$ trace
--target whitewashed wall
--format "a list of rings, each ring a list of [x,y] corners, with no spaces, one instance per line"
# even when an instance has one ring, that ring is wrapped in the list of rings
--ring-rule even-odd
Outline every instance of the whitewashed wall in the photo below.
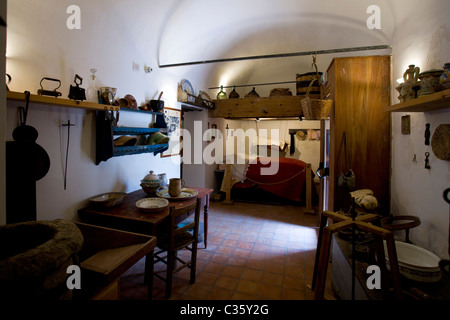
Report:
[[[90,68],[97,68],[96,86],[112,86],[118,88],[117,96],[122,97],[127,94],[132,94],[139,104],[154,98],[162,91],[166,106],[177,109],[181,108],[176,98],[177,83],[185,77],[195,82],[196,78],[191,68],[172,70],[158,70],[158,43],[164,20],[173,1],[153,1],[152,12],[142,11],[144,1],[135,1],[133,6],[127,1],[76,1],[70,2],[53,0],[39,1],[20,0],[8,2],[7,71],[13,78],[9,89],[21,92],[28,90],[35,94],[40,87],[39,82],[44,77],[53,77],[62,80],[61,92],[63,98],[67,96],[76,72],[84,79],[82,87],[87,88],[89,83]],[[161,158],[152,154],[146,154],[117,157],[95,166],[95,123],[94,112],[68,108],[35,104],[30,106],[27,122],[39,131],[38,142],[49,154],[51,162],[50,172],[37,183],[37,219],[69,218],[77,218],[76,210],[86,204],[86,199],[97,194],[112,191],[122,191],[129,192],[140,188],[140,181],[151,169],[158,173],[166,173],[168,178],[180,176],[179,157]],[[7,102],[5,140],[12,140],[11,132],[17,125],[16,108],[25,104],[18,102]],[[81,30],[69,30],[66,23],[70,15],[65,12],[69,4],[77,4],[81,11]],[[67,139],[67,129],[60,126],[69,120],[76,126],[71,128],[66,191],[64,185],[63,171]],[[129,114],[128,118],[142,121],[142,117],[152,118],[141,114]],[[149,65],[154,69],[151,74],[144,73],[144,65]],[[123,122],[127,116],[123,111],[120,116]]]
[[[443,191],[450,186],[450,162],[437,159],[433,153],[431,147],[424,144],[425,125],[429,122],[432,135],[439,124],[450,123],[450,104],[448,109],[438,111],[421,113],[392,113],[392,166],[391,189],[391,212],[396,215],[415,215],[420,217],[421,225],[411,230],[410,237],[412,242],[433,252],[442,258],[448,259],[449,213],[449,206],[443,199]],[[393,42],[393,76],[392,99],[394,103],[398,103],[398,91],[394,89],[398,85],[395,80],[401,78],[410,63],[420,67],[422,71],[438,68],[442,68],[445,63],[450,61],[450,23],[447,16],[450,11],[450,1],[438,1],[438,5],[431,5],[427,3],[414,3],[414,8],[404,20],[398,25]],[[401,117],[408,114],[411,118],[411,135],[401,135]],[[430,170],[425,169],[425,152],[430,152]],[[417,163],[412,161],[416,155]]]

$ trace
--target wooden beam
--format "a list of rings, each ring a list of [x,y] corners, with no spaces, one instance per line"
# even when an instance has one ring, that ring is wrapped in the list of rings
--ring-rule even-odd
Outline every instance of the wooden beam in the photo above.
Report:
[[[303,96],[279,96],[275,97],[244,98],[232,99],[214,100],[215,108],[209,111],[209,117],[214,118],[276,118],[297,117],[301,117],[303,114],[301,103]]]

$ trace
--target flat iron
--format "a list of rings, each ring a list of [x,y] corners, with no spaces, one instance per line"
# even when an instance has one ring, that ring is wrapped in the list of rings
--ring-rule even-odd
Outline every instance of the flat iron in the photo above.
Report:
[[[38,90],[38,95],[49,96],[58,97],[62,95],[60,92],[56,91],[61,85],[61,81],[57,79],[45,77],[43,78],[42,78],[40,83],[41,89]],[[53,90],[46,90],[43,88],[42,83],[45,80],[58,82],[59,84],[60,85]]]
[[[77,74],[76,73],[74,80],[76,86],[70,85],[70,89],[68,97],[71,99],[79,101],[87,100],[86,99],[85,89],[78,86],[82,84],[83,79]],[[79,80],[79,83],[76,81]]]

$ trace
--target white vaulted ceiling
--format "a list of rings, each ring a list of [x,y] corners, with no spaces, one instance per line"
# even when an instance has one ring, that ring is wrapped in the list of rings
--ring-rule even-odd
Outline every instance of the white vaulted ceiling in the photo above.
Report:
[[[161,23],[156,52],[159,65],[166,65],[190,62],[241,57],[358,47],[384,45],[390,45],[397,25],[405,22],[408,12],[419,1],[394,1],[350,0],[346,1],[326,0],[317,1],[301,0],[290,0],[272,1],[250,0],[241,1],[237,0],[222,1],[200,0],[174,0],[170,5]],[[265,81],[295,81],[295,73],[312,72],[310,56],[277,59],[251,60],[209,64],[203,64],[203,71],[209,86],[244,84]],[[380,8],[381,29],[375,30],[367,28],[367,21],[371,15],[366,9],[375,4]],[[319,69],[324,70],[336,54],[318,57]],[[373,54],[391,54],[390,50],[369,52]],[[364,55],[368,52],[358,52],[344,55]]]
[[[199,61],[230,58],[381,45],[392,45],[397,27],[401,25],[404,29],[417,24],[417,19],[409,19],[411,12],[421,12],[424,6],[435,6],[449,0],[435,0],[426,2],[415,0],[318,0],[229,0],[225,1],[211,0],[78,0],[72,2],[81,8],[82,30],[72,31],[65,29],[67,3],[54,0],[37,1],[16,0],[8,2],[8,71],[15,75],[12,85],[13,89],[34,88],[45,73],[61,78],[65,82],[71,83],[75,72],[87,78],[91,67],[99,69],[99,79],[104,81],[104,85],[118,86],[121,94],[132,92],[138,96],[138,100],[151,99],[161,86],[175,86],[166,79],[189,77],[200,83],[197,89],[222,85],[245,84],[262,82],[295,81],[295,73],[312,72],[310,56],[205,64],[186,67],[157,68],[162,65]],[[371,14],[366,11],[372,4],[380,8],[381,29],[373,30],[368,28],[366,23]],[[319,70],[324,71],[336,54],[318,56]],[[138,72],[145,63],[151,66],[155,72],[151,78]],[[390,50],[349,53],[340,55],[391,54]]]

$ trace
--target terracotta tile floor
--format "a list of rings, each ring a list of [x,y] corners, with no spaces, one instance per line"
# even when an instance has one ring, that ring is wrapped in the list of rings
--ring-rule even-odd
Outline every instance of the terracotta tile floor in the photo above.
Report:
[[[173,293],[171,299],[183,300],[181,299],[220,300],[228,299],[251,300],[313,300],[313,293],[309,288],[312,278],[319,225],[319,215],[304,215],[301,207],[289,205],[272,205],[236,202],[232,205],[224,205],[220,202],[211,202],[209,212],[208,248],[198,250],[197,278],[195,284],[189,285],[189,269],[186,268],[174,275]],[[143,284],[144,258],[125,273],[120,280],[121,300],[147,300],[147,287]],[[164,299],[164,282],[154,277],[153,299]],[[155,265],[155,270],[166,267],[161,262]],[[178,254],[187,254],[187,250]]]

